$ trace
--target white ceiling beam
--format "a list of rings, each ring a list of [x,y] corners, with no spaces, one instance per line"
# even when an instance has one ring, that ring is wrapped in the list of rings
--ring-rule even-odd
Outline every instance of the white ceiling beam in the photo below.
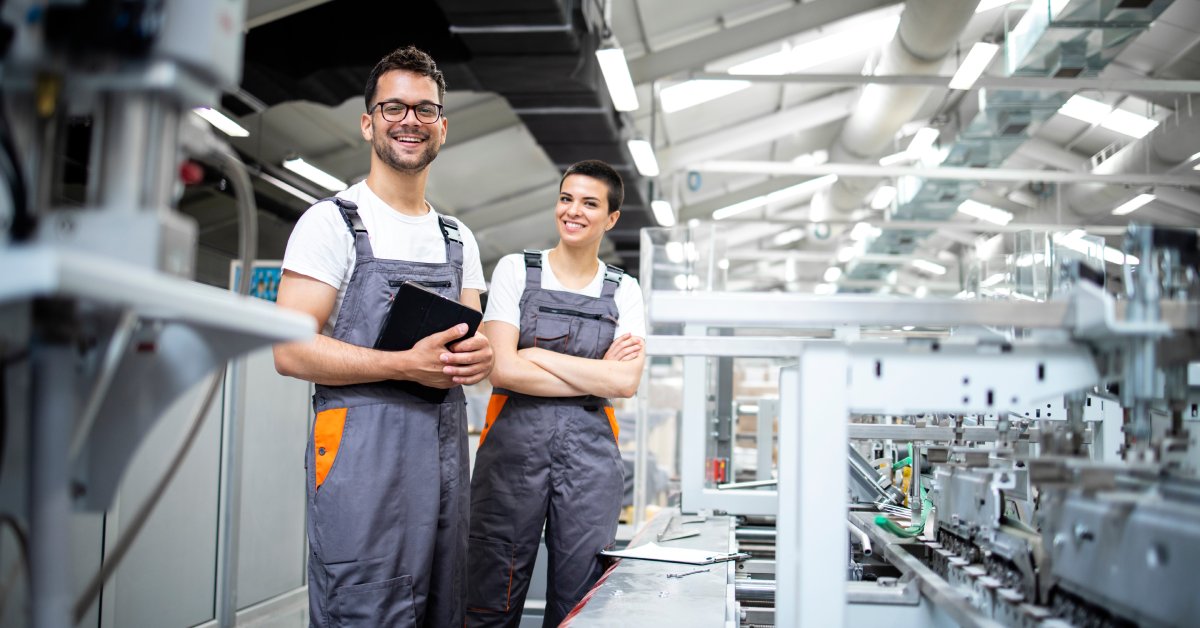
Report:
[[[858,97],[856,90],[845,90],[772,114],[758,117],[748,122],[679,142],[657,150],[661,172],[691,169],[694,164],[745,149],[768,144],[777,139],[799,132],[812,129],[848,116]]]
[[[690,165],[689,169],[701,172],[748,173],[775,175],[796,175],[819,176],[834,174],[841,176],[878,178],[902,176],[912,176],[938,180],[1033,181],[1060,183],[1092,183],[1146,185],[1168,185],[1186,187],[1200,185],[1200,176],[1190,175],[1124,173],[1100,174],[1089,172],[1027,169],[1006,169],[996,168],[879,166],[853,163],[829,163],[818,165],[805,165],[788,162],[756,161],[706,161]]]
[[[629,64],[634,82],[640,84],[704,66],[708,63],[772,41],[781,40],[818,27],[868,11],[895,4],[896,0],[817,0],[813,2],[797,3],[788,9],[724,29],[712,35],[703,37],[631,60]]]
[[[1112,91],[1124,93],[1200,93],[1200,80],[1137,78],[1055,78],[1012,76],[981,76],[970,89],[1013,89],[1043,91],[1079,91],[1083,90]],[[824,73],[795,73],[779,75],[746,74],[694,71],[677,80],[738,81],[756,83],[822,85],[863,85],[870,84],[911,85],[947,88],[952,76],[944,75],[883,74],[875,75]]]

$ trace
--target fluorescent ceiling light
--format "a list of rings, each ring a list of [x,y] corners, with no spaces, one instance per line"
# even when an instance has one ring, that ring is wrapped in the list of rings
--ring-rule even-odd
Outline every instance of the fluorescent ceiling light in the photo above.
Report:
[[[1126,215],[1135,211],[1152,201],[1156,199],[1156,194],[1142,193],[1112,210],[1112,215]]]
[[[1098,241],[1084,239],[1086,234],[1083,230],[1077,229],[1053,239],[1055,243],[1063,247],[1093,258],[1102,258],[1109,263],[1131,265],[1138,265],[1141,261],[1135,256],[1127,255],[1122,251],[1109,246],[1104,246]]]
[[[911,265],[920,270],[937,275],[944,275],[947,271],[946,267],[930,261],[922,259],[915,259],[911,261]]]
[[[217,110],[206,107],[198,107],[192,110],[198,116],[227,135],[233,137],[248,137],[249,131]]]
[[[1112,107],[1104,103],[1078,95],[1074,95],[1059,108],[1058,113],[1095,125],[1100,124],[1108,114],[1112,111]]]
[[[959,90],[969,90],[990,64],[999,50],[999,45],[983,42],[977,42],[966,56],[949,83],[949,88]]]
[[[837,266],[829,266],[826,270],[823,276],[824,281],[828,283],[836,282],[841,277],[843,272],[841,268]]]
[[[1003,226],[1008,224],[1014,217],[1012,213],[983,203],[968,199],[958,206],[958,212],[995,224]]]
[[[980,287],[989,287],[997,285],[1005,280],[1005,275],[1002,273],[998,273],[992,275],[980,282]]]
[[[1026,253],[1018,257],[1015,264],[1019,267],[1030,267],[1036,264],[1040,264],[1045,260],[1045,256],[1041,253],[1031,254]]]
[[[636,168],[641,175],[648,177],[654,177],[659,175],[659,167],[652,147],[649,141],[638,139],[632,139],[627,142],[628,148],[633,158]]]
[[[878,188],[873,197],[870,205],[872,209],[881,210],[890,206],[896,197],[897,193],[897,188],[890,185],[885,185]]]
[[[348,187],[345,182],[322,170],[308,163],[301,158],[287,159],[283,163],[283,167],[327,189],[334,191],[341,191]]]
[[[772,241],[775,246],[785,246],[801,240],[805,237],[805,233],[804,229],[796,227],[798,228],[792,228],[775,235]]]
[[[1017,0],[982,0],[976,8],[975,13],[979,13],[1010,4]]]
[[[849,262],[851,260],[857,255],[857,251],[855,247],[851,246],[845,246],[838,249],[836,256],[837,261],[843,263]]]
[[[1153,131],[1158,125],[1157,121],[1123,109],[1116,108],[1101,122],[1101,126],[1110,130],[1135,138],[1141,138]]]
[[[893,15],[870,23],[838,32],[736,65],[729,68],[729,74],[778,75],[798,72],[825,64],[852,54],[879,47],[881,43],[885,43],[894,35],[900,17]]]
[[[912,161],[916,159],[917,156],[905,151],[900,152],[885,156],[879,159],[879,165],[884,166],[889,166]]]
[[[656,200],[651,202],[651,208],[656,221],[661,227],[672,227],[676,222],[674,213],[670,203],[664,200]]]
[[[925,298],[928,293],[928,289],[926,285],[917,286],[914,292],[914,296],[917,298]]]
[[[1137,138],[1143,137],[1155,129],[1159,123],[1151,119],[1126,110],[1112,107],[1108,104],[1081,96],[1074,95],[1057,112],[1092,125],[1097,125],[1127,136]]]
[[[623,50],[619,48],[597,49],[596,55],[612,101],[615,109],[619,111],[633,111],[639,108],[637,95]]]
[[[715,210],[712,215],[713,220],[722,220],[768,204],[789,200],[801,196],[818,188],[829,185],[837,180],[837,175],[831,174],[812,179],[757,197]]]
[[[850,233],[850,238],[854,241],[861,241],[868,238],[874,238],[881,234],[881,230],[865,222],[858,222],[852,229]]]
[[[802,154],[792,159],[792,163],[800,165],[820,165],[827,162],[829,155],[827,150],[821,149],[812,152]]]
[[[747,81],[699,80],[692,80],[665,87],[659,93],[661,107],[664,113],[672,113],[747,89],[752,85]]]
[[[891,15],[872,23],[845,30],[732,66],[728,70],[729,74],[778,75],[803,71],[855,53],[878,47],[893,36],[899,21],[899,16]],[[747,89],[751,86],[751,82],[735,80],[727,81],[702,80],[685,81],[665,88],[659,92],[661,108],[666,113],[671,113]]]
[[[257,176],[261,179],[294,196],[310,205],[315,204],[319,199],[265,172],[260,172]]]
[[[917,131],[906,150],[908,154],[916,156],[921,154],[932,148],[939,136],[939,130],[929,127],[924,127]]]

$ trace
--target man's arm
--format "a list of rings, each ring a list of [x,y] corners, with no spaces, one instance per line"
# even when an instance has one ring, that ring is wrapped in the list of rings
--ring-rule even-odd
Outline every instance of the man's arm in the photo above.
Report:
[[[591,359],[578,357],[537,348],[528,348],[520,351],[520,356],[552,373],[569,385],[588,394],[609,398],[627,398],[635,395],[641,379],[641,374],[645,359],[644,345],[642,339],[634,337],[635,344],[638,348],[634,357],[618,359],[598,359]],[[619,340],[615,344],[623,341]]]
[[[519,330],[511,324],[497,320],[484,323],[486,333],[493,340],[492,345],[495,355],[495,366],[489,379],[494,386],[525,394],[546,397],[567,397],[584,395],[588,393],[569,384],[540,366],[522,357],[518,352]]]
[[[273,347],[276,369],[281,374],[325,385],[345,385],[388,380],[411,380],[431,387],[448,388],[456,384],[441,358],[448,353],[443,344],[463,336],[466,325],[432,335],[418,342],[412,350],[396,352],[379,351],[342,342],[319,334],[332,312],[337,296],[337,290],[328,284],[308,276],[285,270],[278,289],[277,304],[282,307],[310,314],[317,322],[317,334],[312,341],[280,344]]]

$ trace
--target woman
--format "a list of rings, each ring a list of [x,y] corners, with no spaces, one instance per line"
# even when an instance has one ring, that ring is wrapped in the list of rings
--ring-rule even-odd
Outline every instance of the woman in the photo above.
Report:
[[[561,180],[555,217],[560,240],[553,249],[503,257],[494,271],[483,327],[496,357],[490,379],[494,387],[473,471],[468,563],[467,626],[518,626],[543,529],[549,561],[545,626],[557,626],[598,579],[602,571],[597,553],[613,543],[623,491],[623,466],[617,446],[618,430],[609,398],[635,395],[644,362],[645,320],[640,290],[636,280],[614,267],[604,265],[597,257],[601,239],[618,221],[624,185],[614,169],[599,160],[572,164]]]

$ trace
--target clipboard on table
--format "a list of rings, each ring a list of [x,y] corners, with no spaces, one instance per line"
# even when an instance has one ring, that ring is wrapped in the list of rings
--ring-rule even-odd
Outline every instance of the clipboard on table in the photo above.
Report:
[[[708,565],[733,560],[741,560],[749,557],[749,554],[742,552],[723,552],[700,549],[666,547],[650,542],[636,547],[619,550],[606,550],[599,553],[604,556],[681,563],[699,565]]]
[[[459,340],[473,337],[482,321],[482,312],[441,295],[415,282],[405,281],[400,285],[382,325],[374,346],[376,350],[395,351],[410,350],[420,340],[432,334],[444,331],[460,323],[468,324],[468,332]],[[394,384],[428,401],[439,403],[444,400],[448,390],[429,387],[413,382],[399,381]]]

